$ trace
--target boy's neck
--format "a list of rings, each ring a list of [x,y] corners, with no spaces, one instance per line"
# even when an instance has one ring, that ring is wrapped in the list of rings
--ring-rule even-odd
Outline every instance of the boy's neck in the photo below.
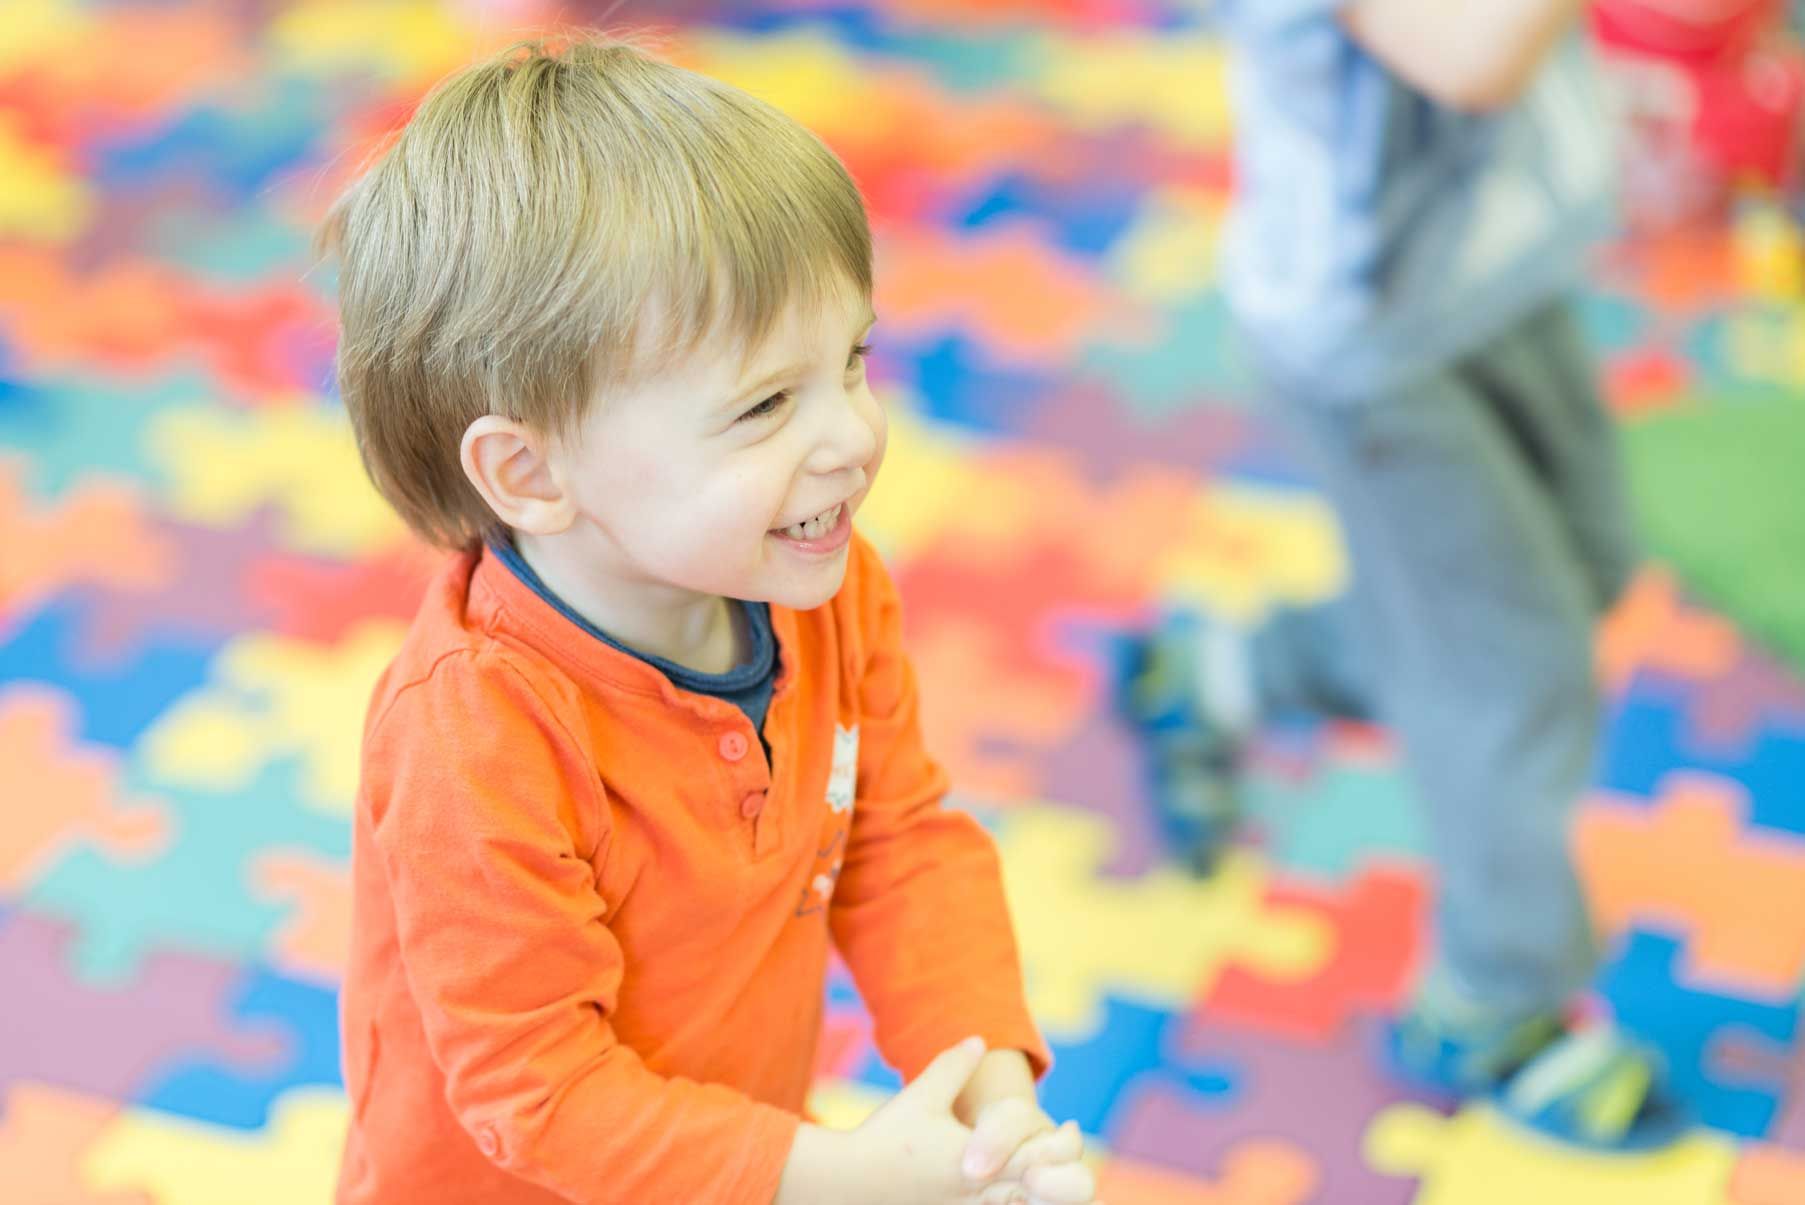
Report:
[[[623,580],[613,574],[597,573],[560,540],[515,533],[515,548],[550,592],[600,630],[627,647],[705,673],[726,673],[750,655],[751,636],[737,609],[721,596],[699,594],[661,583]]]

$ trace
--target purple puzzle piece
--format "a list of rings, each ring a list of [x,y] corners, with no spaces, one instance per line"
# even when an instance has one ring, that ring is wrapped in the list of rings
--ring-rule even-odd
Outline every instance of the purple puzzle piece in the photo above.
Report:
[[[1287,1140],[1311,1155],[1321,1168],[1321,1201],[1365,1205],[1405,1205],[1418,1189],[1416,1182],[1383,1175],[1368,1167],[1362,1155],[1363,1136],[1375,1116],[1386,1106],[1402,1101],[1443,1103],[1395,1083],[1381,1068],[1379,1023],[1364,1018],[1334,1045],[1303,1044],[1208,1021],[1191,1026],[1182,1043],[1187,1056],[1222,1064],[1234,1070],[1237,1089],[1224,1110],[1202,1108],[1157,1083],[1123,1102],[1124,1119],[1114,1143],[1117,1153],[1182,1169],[1209,1179],[1219,1175],[1226,1157],[1237,1147],[1252,1140]]]
[[[70,593],[87,601],[80,655],[106,663],[160,634],[176,633],[213,637],[230,636],[268,626],[275,616],[267,607],[260,608],[246,589],[246,573],[258,556],[277,546],[280,517],[272,507],[259,510],[247,524],[226,531],[159,519],[155,525],[156,534],[169,544],[174,567],[170,577],[180,588],[140,591],[108,586],[91,586]]]
[[[1805,1068],[1793,1077],[1788,1096],[1791,1103],[1766,1138],[1766,1143],[1805,1153]]]
[[[1247,454],[1261,437],[1245,412],[1221,406],[1196,406],[1159,420],[1142,419],[1124,411],[1114,392],[1105,383],[1085,382],[1058,389],[1037,406],[1027,434],[1036,442],[1081,452],[1084,469],[1095,480],[1108,480],[1155,463],[1193,474],[1202,467],[1220,470],[1230,467]]]
[[[1745,750],[1764,726],[1776,722],[1805,734],[1805,684],[1791,671],[1776,660],[1746,646],[1729,672],[1696,685],[1690,710],[1691,726],[1701,748],[1714,752],[1733,754]]]
[[[1065,739],[1040,760],[1041,778],[1052,798],[1107,816],[1118,838],[1113,852],[1101,872],[1109,877],[1137,877],[1157,865],[1162,857],[1157,830],[1144,796],[1138,750],[1133,737],[1103,706],[1099,705],[1072,736]]]
[[[79,278],[119,264],[122,260],[142,254],[153,243],[158,226],[172,213],[200,213],[227,219],[234,201],[213,183],[186,174],[146,181],[131,187],[119,186],[95,189],[91,193],[93,208],[78,237],[62,250],[65,267]]]
[[[119,989],[102,990],[76,980],[67,970],[67,950],[74,936],[73,926],[15,909],[0,920],[0,967],[6,968],[6,991],[0,994],[0,1096],[17,1080],[42,1081],[114,1100],[126,1100],[168,1063],[208,1056],[246,1066],[279,1066],[287,1048],[277,1028],[234,1021],[230,1009],[245,976],[243,969],[221,960],[165,950],[148,956],[136,980]]]

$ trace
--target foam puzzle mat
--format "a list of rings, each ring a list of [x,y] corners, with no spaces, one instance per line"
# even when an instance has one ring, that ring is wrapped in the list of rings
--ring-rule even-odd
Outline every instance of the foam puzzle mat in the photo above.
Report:
[[[898,574],[932,743],[1001,843],[1034,1006],[1058,1054],[1045,1103],[1086,1128],[1109,1205],[1798,1205],[1805,1200],[1805,1111],[1791,1106],[1805,968],[1805,716],[1798,544],[1773,534],[1805,530],[1796,471],[1805,423],[1805,302],[1798,235],[1772,212],[1747,207],[1719,229],[1619,243],[1600,256],[1584,308],[1657,553],[1600,638],[1610,737],[1574,841],[1610,954],[1597,983],[1604,1001],[1661,1046],[1703,1122],[1682,1145],[1649,1157],[1590,1157],[1527,1140],[1486,1109],[1418,1098],[1381,1074],[1373,1041],[1420,961],[1429,878],[1415,809],[1384,732],[1341,725],[1288,729],[1261,746],[1250,774],[1256,822],[1217,877],[1199,883],[1160,863],[1128,737],[1110,718],[1103,690],[1109,636],[1177,603],[1242,617],[1333,596],[1347,578],[1333,515],[1259,412],[1215,282],[1214,253],[1230,181],[1223,50],[1200,6],[1142,0],[573,3],[5,0],[0,33],[0,1200],[18,1205],[299,1205],[329,1198],[345,1118],[335,1013],[348,921],[348,825],[363,704],[432,567],[366,485],[331,386],[332,281],[308,250],[312,227],[368,149],[444,71],[551,21],[661,24],[669,55],[770,98],[828,139],[867,192],[879,245],[875,375],[892,408],[892,454],[862,521]],[[834,978],[815,1107],[828,1120],[853,1121],[894,1089],[848,981]]]

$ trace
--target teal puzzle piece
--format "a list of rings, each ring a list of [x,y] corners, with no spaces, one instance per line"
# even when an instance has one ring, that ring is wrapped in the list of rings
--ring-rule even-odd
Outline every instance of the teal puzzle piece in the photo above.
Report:
[[[89,844],[78,846],[52,866],[26,895],[26,904],[42,912],[74,921],[79,929],[71,951],[73,974],[91,983],[118,983],[130,977],[147,951],[157,948],[188,950],[242,961],[257,956],[292,906],[258,898],[251,886],[251,862],[263,851],[300,848],[331,857],[348,858],[350,833],[346,820],[303,807],[297,783],[304,768],[288,760],[273,764],[241,790],[219,793],[188,789],[167,789],[152,780],[131,782],[130,794],[167,800],[171,838],[168,850],[147,863],[120,863]]]

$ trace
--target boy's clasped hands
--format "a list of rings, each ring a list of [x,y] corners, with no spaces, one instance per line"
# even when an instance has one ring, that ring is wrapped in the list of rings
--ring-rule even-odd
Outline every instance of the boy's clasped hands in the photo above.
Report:
[[[1095,1178],[1083,1161],[1083,1138],[1075,1122],[1057,1126],[1039,1107],[1026,1059],[1018,1051],[986,1051],[982,1040],[973,1037],[942,1053],[912,1082],[848,1136],[856,1162],[869,1176],[860,1200],[882,1205],[945,1201],[971,1205],[1090,1205],[1095,1199]]]

